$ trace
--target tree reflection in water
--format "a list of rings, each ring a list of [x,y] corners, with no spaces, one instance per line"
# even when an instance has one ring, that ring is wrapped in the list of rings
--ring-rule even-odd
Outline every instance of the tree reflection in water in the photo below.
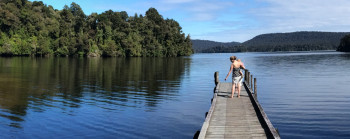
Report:
[[[190,64],[190,59],[182,57],[178,58],[40,58],[14,57],[12,58],[0,58],[0,119],[5,119],[5,124],[15,127],[21,128],[20,122],[23,122],[28,110],[38,112],[49,111],[48,108],[56,108],[74,113],[74,108],[79,108],[83,105],[92,105],[111,110],[121,110],[125,107],[134,107],[139,108],[146,107],[150,110],[155,109],[160,101],[175,98],[178,93],[183,74],[188,71]]]

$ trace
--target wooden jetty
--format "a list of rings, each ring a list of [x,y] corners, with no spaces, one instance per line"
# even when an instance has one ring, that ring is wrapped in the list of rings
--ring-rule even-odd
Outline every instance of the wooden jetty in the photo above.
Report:
[[[230,99],[231,95],[232,82],[219,82],[218,73],[216,71],[214,75],[216,87],[214,89],[214,95],[212,100],[212,104],[206,116],[205,122],[204,122],[198,137],[199,139],[224,138],[251,139],[280,139],[279,133],[273,126],[268,118],[266,114],[263,110],[257,99],[256,78],[254,78],[254,84],[253,81],[253,77],[248,70],[245,70],[245,80],[242,87],[241,91],[240,98],[237,98],[237,92],[235,93],[235,97]]]

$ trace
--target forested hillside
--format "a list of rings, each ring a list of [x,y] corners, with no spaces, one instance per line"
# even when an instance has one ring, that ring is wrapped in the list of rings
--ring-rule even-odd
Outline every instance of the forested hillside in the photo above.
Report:
[[[206,53],[210,53],[239,52],[258,52],[281,51],[301,51],[324,50],[336,50],[340,43],[340,40],[346,35],[350,33],[344,32],[337,33],[335,32],[294,32],[292,33],[276,33],[259,35],[250,40],[247,41],[238,46],[222,47],[215,47],[204,50],[202,51]]]
[[[226,43],[213,41],[205,40],[200,40],[196,39],[198,40],[192,40],[192,44],[193,44],[192,46],[194,50],[194,52],[199,53],[201,53],[203,50],[208,49],[219,46],[221,47],[236,46],[240,44],[239,42],[228,42]]]
[[[66,6],[61,10],[54,9],[52,6],[48,6],[42,2],[22,0],[0,0],[0,55],[13,56],[30,55],[45,56],[49,55],[70,56],[117,56],[121,57],[130,56],[161,57],[165,56],[170,57],[189,55],[193,53],[190,36],[183,33],[181,27],[178,22],[172,19],[164,19],[155,8],[151,8],[146,12],[145,16],[136,14],[130,17],[125,11],[117,12],[110,10],[100,14],[94,13],[90,15],[85,15],[80,6],[73,2],[70,6]]]
[[[347,35],[341,39],[340,45],[338,46],[337,51],[346,52],[350,52],[350,34],[348,35]]]
[[[290,45],[288,46],[314,46],[327,47],[327,48],[335,50],[338,45],[339,45],[341,38],[350,33],[341,32],[343,33],[329,32],[294,32],[292,33],[276,33],[259,35],[250,40],[247,41],[242,44],[244,46],[260,46],[258,47],[270,46],[274,47]]]

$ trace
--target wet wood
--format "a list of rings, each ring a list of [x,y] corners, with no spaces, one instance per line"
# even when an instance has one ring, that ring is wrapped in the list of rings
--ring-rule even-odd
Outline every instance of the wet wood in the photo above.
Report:
[[[214,80],[215,78],[214,82],[215,80],[215,84],[216,86],[219,82],[219,72],[215,72],[214,75]]]
[[[257,97],[257,82],[255,77],[254,79],[254,95],[256,99]]]
[[[253,89],[253,80],[252,82],[253,78],[253,75],[251,75],[250,78],[250,83],[251,87],[249,88]]]

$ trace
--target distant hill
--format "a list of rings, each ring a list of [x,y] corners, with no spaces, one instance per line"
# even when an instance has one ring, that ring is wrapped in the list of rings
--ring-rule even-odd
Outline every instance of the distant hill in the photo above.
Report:
[[[196,39],[198,40],[191,40],[192,42],[192,48],[193,48],[195,53],[201,53],[203,50],[219,46],[223,47],[236,46],[242,44],[238,42],[228,42],[226,43],[213,41],[207,40],[200,40]]]
[[[265,34],[259,35],[247,41],[242,44],[244,46],[275,46],[296,45],[313,45],[328,46],[332,46],[332,49],[336,49],[340,42],[341,38],[343,38],[345,35],[350,34],[349,32],[297,32],[293,32],[291,33],[277,33]]]
[[[257,52],[280,51],[300,51],[323,50],[336,50],[340,43],[340,40],[345,36],[350,33],[350,32],[311,32],[301,31],[303,32],[281,33],[274,33],[258,35],[250,40],[243,42],[240,46],[220,47],[213,47],[202,51],[202,52],[211,53],[216,52],[214,53],[235,52]]]
[[[341,39],[340,45],[338,46],[337,51],[346,52],[350,52],[350,34],[348,35],[347,35]]]

